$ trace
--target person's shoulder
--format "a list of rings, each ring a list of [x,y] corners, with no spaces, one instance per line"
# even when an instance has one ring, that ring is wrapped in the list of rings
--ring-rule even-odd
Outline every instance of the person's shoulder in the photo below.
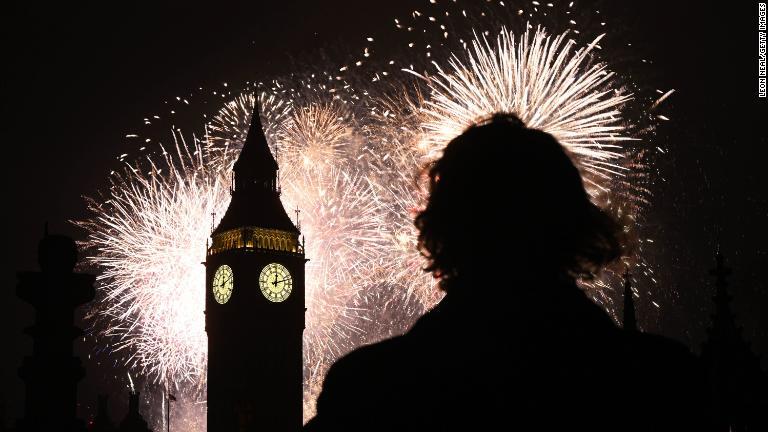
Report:
[[[420,317],[407,333],[358,348],[337,360],[329,369],[324,380],[322,396],[353,392],[365,393],[367,389],[377,388],[376,395],[371,397],[387,398],[387,389],[393,388],[407,380],[409,375],[416,374],[422,358],[429,353],[431,342],[440,332],[441,325],[438,313],[434,310]]]
[[[361,347],[347,354],[338,360],[331,366],[326,375],[323,386],[323,395],[337,397],[335,393],[352,394],[361,394],[369,392],[371,389],[378,388],[377,392],[381,394],[381,388],[394,384],[393,380],[400,376],[398,372],[403,366],[403,359],[407,357],[409,343],[407,334]]]
[[[670,385],[675,382],[687,388],[693,386],[703,378],[699,359],[681,342],[659,335],[640,333],[632,335],[628,335],[626,344],[627,354],[635,365],[635,370],[652,380],[668,383]]]
[[[390,367],[392,363],[392,357],[397,355],[401,351],[408,345],[406,340],[407,336],[398,336],[393,338],[388,339],[372,344],[360,347],[337,360],[329,370],[327,375],[326,382],[331,378],[342,377],[347,375],[360,376],[377,375]]]
[[[647,361],[654,360],[652,364],[666,365],[668,367],[679,364],[697,364],[697,359],[686,345],[680,342],[664,336],[646,333],[639,333],[627,336],[628,345],[635,355],[639,355]]]
[[[396,401],[398,392],[402,391],[402,385],[405,378],[402,373],[404,363],[400,353],[406,344],[405,336],[399,336],[356,349],[336,361],[329,369],[324,380],[322,390],[317,400],[317,415],[304,429],[321,431],[328,430],[378,430],[371,422],[375,420],[383,422],[379,413],[388,411]]]
[[[708,403],[705,388],[706,377],[699,360],[683,343],[663,336],[650,334],[635,334],[627,337],[627,348],[626,359],[632,367],[629,375],[632,379],[631,391],[637,406],[645,406],[649,412],[657,412],[656,418],[667,418],[668,429],[661,428],[658,430],[706,430],[706,420],[702,414],[707,412]]]

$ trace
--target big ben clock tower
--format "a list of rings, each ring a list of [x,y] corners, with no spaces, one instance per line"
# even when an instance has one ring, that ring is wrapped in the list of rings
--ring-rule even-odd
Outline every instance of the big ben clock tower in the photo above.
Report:
[[[278,166],[269,148],[263,132],[256,104],[243,150],[234,166],[231,204],[212,234],[206,261],[206,330],[208,337],[208,423],[208,432],[270,431],[299,431],[302,426],[303,395],[302,382],[302,337],[305,320],[305,260],[303,244],[299,242],[300,232],[288,216],[279,198],[280,193],[277,177]]]

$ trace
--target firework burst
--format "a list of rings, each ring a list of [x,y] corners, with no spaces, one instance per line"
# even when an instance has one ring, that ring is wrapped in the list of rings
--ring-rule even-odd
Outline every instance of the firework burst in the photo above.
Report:
[[[398,258],[390,268],[389,282],[402,288],[427,309],[440,300],[430,276],[420,271],[424,263],[416,247],[417,233],[412,221],[417,211],[424,206],[426,195],[423,179],[418,176],[429,163],[439,157],[445,145],[464,130],[498,112],[513,113],[528,125],[549,132],[565,146],[580,169],[591,196],[599,206],[622,212],[622,202],[643,199],[632,194],[638,189],[627,187],[626,177],[642,175],[634,149],[624,144],[633,141],[627,134],[621,108],[632,98],[623,91],[605,64],[597,61],[593,52],[602,36],[581,48],[564,33],[552,37],[540,28],[517,36],[503,28],[494,43],[490,43],[485,33],[475,34],[468,50],[450,55],[446,67],[433,59],[434,74],[405,71],[419,79],[412,91],[401,90],[397,96],[383,100],[374,112],[378,113],[377,122],[370,122],[371,140],[377,144],[370,171],[381,178],[378,183],[386,189],[380,193],[389,211],[387,222],[390,229],[390,253]],[[601,280],[589,286],[601,286]]]
[[[623,122],[622,107],[632,97],[619,86],[606,65],[595,60],[599,37],[580,49],[565,33],[553,36],[538,28],[518,36],[503,29],[493,44],[484,33],[474,37],[470,49],[447,57],[444,65],[430,56],[437,73],[416,72],[412,67],[388,88],[377,77],[358,97],[353,87],[333,76],[339,85],[309,86],[299,79],[294,87],[277,84],[231,98],[206,125],[204,138],[188,148],[175,131],[176,152],[128,168],[113,179],[107,200],[90,202],[94,217],[80,224],[88,230],[93,262],[104,269],[100,289],[105,299],[98,312],[108,321],[106,333],[116,338],[115,350],[126,353],[127,362],[158,380],[198,391],[204,388],[206,345],[203,325],[205,244],[211,229],[211,214],[223,215],[229,200],[229,173],[245,139],[255,98],[259,98],[265,132],[279,163],[284,208],[301,210],[301,229],[307,239],[307,328],[305,336],[305,418],[309,418],[326,369],[339,356],[363,343],[370,343],[406,330],[419,315],[440,300],[432,276],[422,271],[423,260],[416,249],[416,232],[412,220],[427,196],[419,175],[426,163],[438,157],[447,142],[470,125],[497,111],[513,112],[529,125],[549,132],[565,144],[583,173],[595,202],[606,206],[636,165]],[[203,418],[191,429],[203,429]]]
[[[598,37],[585,47],[575,49],[576,42],[568,37],[568,32],[552,37],[539,27],[535,32],[526,31],[519,38],[505,29],[501,31],[493,45],[485,35],[476,36],[465,61],[453,54],[446,69],[435,63],[437,75],[427,77],[409,70],[427,82],[430,92],[429,97],[421,102],[418,108],[423,114],[422,128],[423,133],[418,144],[428,159],[434,159],[446,143],[469,126],[497,112],[515,113],[528,127],[540,129],[550,133],[570,151],[575,161],[588,175],[584,176],[589,185],[589,192],[594,196],[610,191],[613,177],[626,175],[626,169],[621,163],[627,153],[620,143],[631,139],[625,135],[621,108],[631,97],[616,86],[613,75],[604,63],[593,63],[591,54],[603,36]]]
[[[88,231],[88,242],[95,252],[89,259],[102,269],[99,287],[104,296],[99,313],[109,321],[105,333],[115,339],[114,350],[125,354],[128,364],[164,383],[200,385],[198,378],[204,370],[206,351],[205,333],[200,324],[204,307],[204,292],[196,288],[204,277],[203,261],[211,213],[223,213],[229,200],[227,179],[213,166],[197,140],[190,151],[179,133],[174,132],[175,152],[166,152],[164,148],[157,163],[149,157],[145,162],[127,166],[123,172],[113,176],[108,198],[104,201],[88,200],[94,218],[79,224]]]
[[[281,141],[278,147],[278,155],[282,160],[281,166],[291,169],[310,170],[321,172],[343,165],[347,165],[348,159],[348,148],[355,142],[351,117],[340,102],[332,100],[314,103],[310,102],[301,107],[296,109],[292,117],[292,122],[286,129],[285,139]]]

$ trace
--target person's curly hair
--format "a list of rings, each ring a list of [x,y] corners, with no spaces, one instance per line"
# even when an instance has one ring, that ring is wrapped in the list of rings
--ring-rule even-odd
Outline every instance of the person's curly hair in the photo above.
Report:
[[[441,288],[448,290],[449,282],[461,274],[463,270],[492,254],[524,255],[530,270],[551,272],[553,276],[591,277],[604,266],[620,257],[623,249],[621,227],[614,219],[591,202],[584,188],[580,174],[563,147],[550,135],[539,130],[527,128],[516,116],[499,113],[488,121],[471,127],[448,144],[442,157],[429,168],[430,194],[426,207],[414,220],[419,231],[418,248],[428,260],[427,269],[441,279]]]

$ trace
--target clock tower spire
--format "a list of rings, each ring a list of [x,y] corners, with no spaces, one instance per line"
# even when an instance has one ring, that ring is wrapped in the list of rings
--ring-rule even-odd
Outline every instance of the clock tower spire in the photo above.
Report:
[[[233,183],[231,187],[232,200],[223,218],[213,232],[214,236],[225,231],[246,226],[253,226],[263,228],[270,228],[298,234],[298,230],[287,214],[279,198],[280,192],[278,181],[278,165],[269,147],[261,125],[258,103],[258,98],[253,108],[251,124],[242,150],[233,167]]]
[[[206,260],[206,330],[208,337],[208,432],[221,432],[267,430],[272,431],[297,431],[301,429],[303,417],[303,372],[302,341],[305,306],[304,271],[305,259],[303,245],[299,243],[299,230],[289,218],[279,198],[278,165],[269,147],[262,129],[257,102],[254,106],[249,131],[242,150],[233,168],[232,200],[225,214],[212,233]]]

